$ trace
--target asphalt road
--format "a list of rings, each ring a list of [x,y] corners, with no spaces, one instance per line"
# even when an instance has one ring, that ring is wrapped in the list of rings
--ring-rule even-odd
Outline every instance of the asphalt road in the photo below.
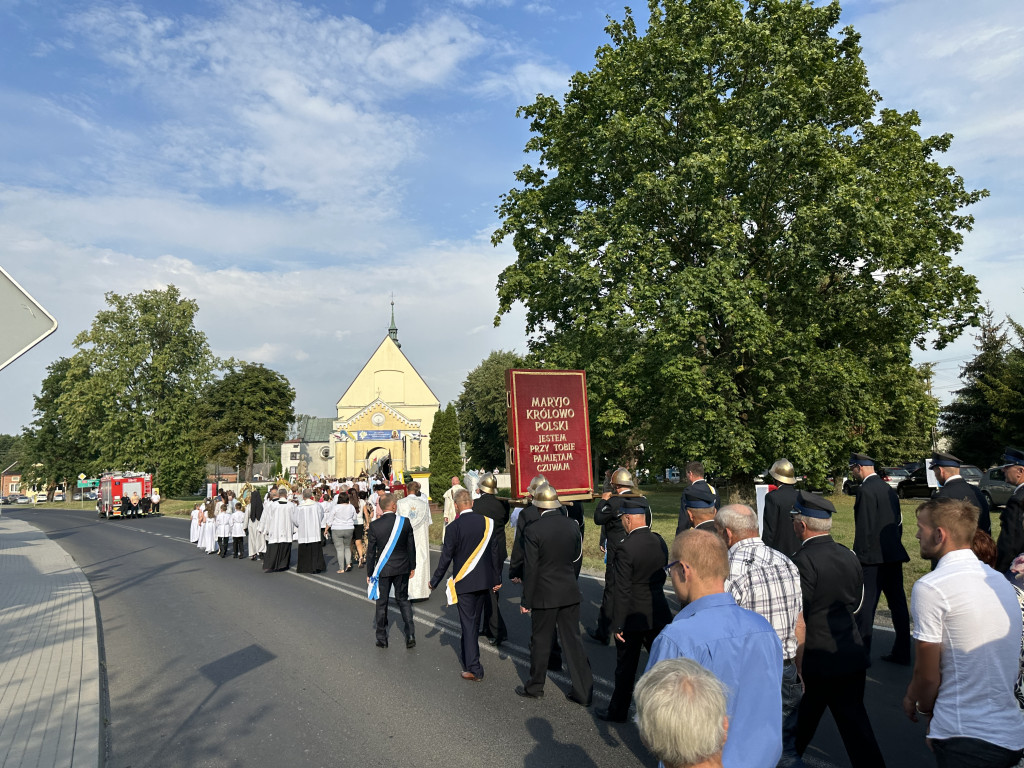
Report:
[[[405,650],[397,609],[392,608],[391,648],[374,647],[373,604],[366,599],[364,572],[337,575],[333,546],[327,548],[328,575],[264,574],[257,563],[207,556],[188,542],[188,520],[160,517],[102,521],[89,511],[8,508],[4,511],[37,525],[74,557],[94,587],[101,629],[107,703],[107,765],[111,768],[151,766],[435,766],[476,768],[521,765],[527,768],[654,765],[631,724],[611,725],[563,698],[569,682],[558,674],[549,678],[544,701],[522,700],[512,692],[527,674],[529,619],[518,615],[519,586],[506,583],[501,592],[511,639],[498,651],[483,643],[484,682],[471,684],[459,678],[457,614],[438,593],[415,605],[417,648]],[[869,674],[866,698],[876,734],[889,765],[931,765],[921,726],[907,722],[898,708],[911,671],[876,661]],[[812,766],[850,765],[828,714],[806,756]],[[615,659],[614,648],[585,643],[595,676],[595,707],[605,706],[610,695]],[[602,589],[599,579],[583,577],[583,625],[594,625]],[[886,653],[891,635],[878,632],[876,654]]]

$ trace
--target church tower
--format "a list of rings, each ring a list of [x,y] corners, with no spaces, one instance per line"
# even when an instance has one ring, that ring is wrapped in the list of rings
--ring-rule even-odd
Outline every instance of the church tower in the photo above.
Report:
[[[430,466],[429,435],[435,415],[439,409],[439,401],[401,349],[394,314],[394,302],[392,298],[391,307],[391,323],[387,334],[337,402],[337,415],[331,440],[331,451],[335,459],[335,477],[357,476],[369,468],[372,462],[390,454],[397,477],[416,468]]]

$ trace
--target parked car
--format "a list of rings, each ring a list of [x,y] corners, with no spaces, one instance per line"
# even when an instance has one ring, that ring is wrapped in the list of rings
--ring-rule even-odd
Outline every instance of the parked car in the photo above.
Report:
[[[931,498],[938,489],[929,486],[925,467],[922,466],[912,472],[909,476],[898,483],[896,487],[897,494],[901,499],[918,498]]]
[[[4,496],[0,496],[0,505],[9,505],[14,503],[15,502],[11,501],[10,497]]]
[[[883,467],[878,473],[887,484],[894,489],[898,488],[899,483],[910,477],[910,472],[901,467]]]
[[[32,503],[32,499],[25,495],[18,495],[17,498],[17,504],[27,504]]]
[[[1016,487],[1006,481],[1003,471],[999,466],[990,469],[985,473],[980,481],[979,488],[991,508],[1005,506]]]
[[[967,482],[977,487],[979,486],[984,474],[978,467],[974,465],[965,464],[960,466],[960,474]]]
[[[53,497],[53,502],[62,502],[66,499],[62,492],[56,492]]]

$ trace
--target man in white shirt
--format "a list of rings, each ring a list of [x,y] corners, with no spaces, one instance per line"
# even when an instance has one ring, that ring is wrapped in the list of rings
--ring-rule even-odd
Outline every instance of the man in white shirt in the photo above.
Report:
[[[917,722],[919,716],[930,718],[928,737],[938,766],[975,766],[979,768],[1012,768],[1024,754],[1024,716],[1015,699],[1013,689],[1018,673],[1022,624],[1021,613],[1013,588],[1004,577],[979,561],[970,548],[978,522],[978,509],[962,499],[932,499],[917,508],[918,537],[922,557],[936,562],[936,568],[914,584],[911,601],[916,655],[914,674],[901,705],[910,720]]]

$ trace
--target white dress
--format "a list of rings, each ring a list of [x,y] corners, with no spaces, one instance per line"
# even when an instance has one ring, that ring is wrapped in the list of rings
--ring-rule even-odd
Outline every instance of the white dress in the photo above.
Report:
[[[208,516],[206,520],[201,527],[200,536],[200,544],[208,554],[217,551],[218,547],[216,528],[216,520]]]
[[[197,508],[192,510],[191,515],[190,532],[189,537],[190,535],[189,541],[196,544],[199,540],[199,525],[198,521],[199,511]]]
[[[408,593],[410,599],[426,599],[430,593],[429,587],[430,567],[429,528],[432,522],[429,504],[424,496],[410,496],[398,500],[397,510],[398,514],[407,518],[412,526],[418,561],[414,564],[415,574],[410,580]]]

